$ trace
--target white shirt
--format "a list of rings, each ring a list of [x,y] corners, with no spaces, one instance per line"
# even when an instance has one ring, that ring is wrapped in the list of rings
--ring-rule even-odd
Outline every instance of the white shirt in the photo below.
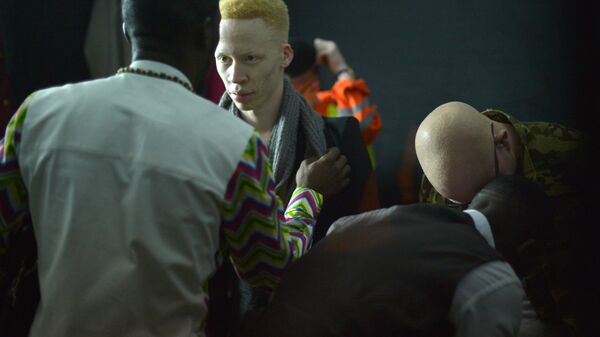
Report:
[[[449,318],[455,328],[455,337],[505,337],[518,335],[522,317],[523,301],[526,297],[519,279],[510,265],[503,261],[493,261],[484,264],[472,270],[463,277],[457,286],[450,309]],[[468,214],[472,217],[475,223],[475,227],[492,247],[494,243],[489,223],[483,214],[475,210],[469,210]]]
[[[29,336],[170,336],[187,337],[201,335],[201,325],[208,310],[203,286],[216,267],[215,255],[218,250],[221,209],[227,184],[253,132],[252,128],[175,82],[129,73],[123,73],[109,78],[60,87],[37,92],[31,101],[23,129],[19,158],[22,176],[29,192],[35,235],[38,240],[38,268],[42,296]],[[136,61],[131,66],[161,72],[187,80],[181,72],[165,64],[147,61]],[[211,149],[203,152],[199,146]]]

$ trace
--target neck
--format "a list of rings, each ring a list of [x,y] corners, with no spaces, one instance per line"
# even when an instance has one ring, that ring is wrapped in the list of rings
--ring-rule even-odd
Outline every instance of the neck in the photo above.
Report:
[[[283,81],[280,82],[282,83],[278,86],[273,94],[271,99],[264,103],[261,107],[251,110],[239,110],[244,120],[255,128],[261,135],[264,134],[270,133],[276,122],[278,121],[280,109],[283,101]]]
[[[139,48],[134,47],[132,51],[132,61],[141,60],[146,60],[155,61],[167,64],[179,70],[188,78],[192,85],[200,83],[203,75],[201,66],[203,63],[201,57],[193,58],[199,54],[193,52],[189,52],[189,50],[184,48],[186,52],[177,53],[179,52],[171,52],[167,53]]]

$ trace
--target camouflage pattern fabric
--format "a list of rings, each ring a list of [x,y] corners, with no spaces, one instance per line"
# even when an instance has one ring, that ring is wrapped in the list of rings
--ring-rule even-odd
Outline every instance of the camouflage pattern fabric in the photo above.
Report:
[[[528,263],[528,267],[522,278],[525,289],[540,318],[550,324],[564,327],[564,331],[559,332],[561,336],[585,336],[578,318],[587,307],[582,304],[582,298],[588,296],[581,289],[577,290],[584,269],[582,261],[581,238],[578,226],[586,221],[582,218],[577,218],[577,214],[584,214],[585,210],[580,196],[582,174],[580,170],[583,163],[584,147],[584,134],[576,130],[559,124],[547,122],[521,122],[502,111],[489,109],[481,113],[495,121],[511,124],[523,141],[523,148],[517,173],[540,183],[553,203],[555,221],[545,229],[541,252],[538,257],[531,256],[526,260],[539,262]],[[454,203],[440,195],[423,175],[419,195],[419,201],[444,205],[463,210],[467,206]]]

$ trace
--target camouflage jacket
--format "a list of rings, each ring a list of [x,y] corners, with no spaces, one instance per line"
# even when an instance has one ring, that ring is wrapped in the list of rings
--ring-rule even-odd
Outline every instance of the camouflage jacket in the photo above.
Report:
[[[540,258],[532,257],[533,261],[542,261],[530,265],[522,279],[526,291],[540,318],[547,322],[559,322],[566,330],[561,335],[580,336],[576,312],[580,311],[577,301],[571,291],[576,286],[573,280],[581,265],[573,263],[576,241],[573,214],[583,213],[579,193],[581,174],[579,170],[583,157],[584,133],[559,124],[547,122],[521,122],[504,112],[492,109],[481,112],[494,121],[511,124],[521,138],[523,145],[523,151],[517,172],[539,183],[551,199],[554,207],[555,222],[548,227]],[[431,185],[424,175],[419,192],[419,201],[444,205],[454,208],[463,209],[467,205],[458,205],[440,195]]]

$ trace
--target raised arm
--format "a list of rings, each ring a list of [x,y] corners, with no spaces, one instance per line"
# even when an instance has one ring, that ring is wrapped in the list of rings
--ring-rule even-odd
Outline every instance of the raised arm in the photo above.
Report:
[[[337,111],[328,110],[319,112],[329,117],[346,116],[354,116],[359,122],[363,139],[367,145],[371,145],[376,138],[382,126],[381,118],[377,110],[377,106],[369,101],[370,91],[364,79],[358,79],[353,69],[349,66],[340,50],[334,41],[316,38],[314,44],[319,62],[324,63],[332,74],[336,77],[336,81],[331,90],[318,93],[317,96],[321,102],[335,102]]]
[[[294,192],[286,209],[282,208],[281,200],[276,196],[267,149],[256,133],[250,139],[236,170],[228,184],[223,209],[223,229],[231,257],[239,275],[253,286],[269,291],[276,287],[284,269],[307,251],[311,244],[313,228],[322,205],[322,194],[315,191],[321,191],[324,195],[333,194],[348,184],[347,175],[349,171],[345,157],[340,155],[338,150],[331,150],[324,156],[316,160],[308,160],[303,162],[297,176],[297,188]]]

